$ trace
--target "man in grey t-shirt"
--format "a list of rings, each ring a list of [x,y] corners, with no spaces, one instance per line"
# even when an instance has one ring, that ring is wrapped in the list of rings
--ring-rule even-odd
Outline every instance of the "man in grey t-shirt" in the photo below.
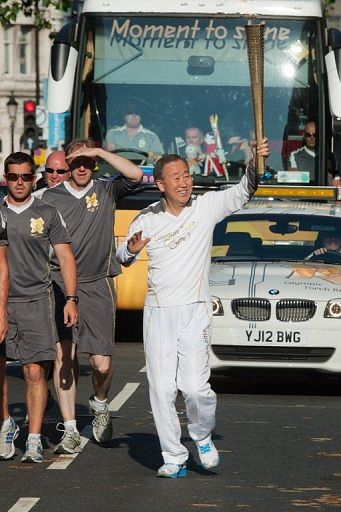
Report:
[[[52,245],[61,267],[64,285],[69,297],[64,309],[64,323],[70,327],[77,322],[77,308],[73,300],[76,292],[76,269],[75,260],[70,247],[70,237],[63,220],[56,208],[30,195],[34,178],[34,162],[29,154],[18,152],[8,156],[5,161],[5,176],[8,187],[8,195],[3,202],[3,214],[7,216],[8,255],[10,286],[8,305],[8,313],[9,327],[5,342],[6,357],[12,359],[19,359],[23,366],[23,372],[27,390],[27,406],[29,418],[28,437],[22,462],[43,462],[40,434],[47,396],[46,365],[55,359],[55,344],[57,340],[54,318],[51,272],[49,261],[50,246]],[[14,454],[14,440],[19,430],[12,419],[11,425],[12,431],[5,452],[1,454],[3,459],[11,458]]]
[[[72,240],[72,247],[76,258],[78,275],[79,317],[77,344],[77,351],[87,353],[93,374],[94,396],[90,398],[90,407],[95,417],[93,423],[93,435],[97,442],[108,442],[112,436],[112,426],[107,404],[107,398],[112,378],[112,366],[111,359],[114,339],[115,293],[112,277],[120,273],[120,267],[116,259],[113,232],[113,213],[117,200],[132,191],[139,183],[142,177],[142,171],[131,162],[122,157],[96,147],[89,139],[73,141],[66,149],[67,160],[71,173],[71,179],[44,193],[43,200],[56,206],[64,218]],[[102,158],[120,173],[116,180],[105,181],[91,179],[98,158]],[[70,364],[74,350],[71,344],[61,343],[63,351],[57,349],[56,370],[62,372],[65,365]],[[53,258],[53,280],[59,289],[58,294],[63,295],[59,263]],[[63,452],[69,445],[65,437],[57,448],[57,452]],[[73,333],[63,332],[60,339],[73,339]],[[71,401],[72,395],[64,389],[64,399]],[[65,435],[69,434],[65,425]]]
[[[11,440],[17,428],[13,428],[13,421],[9,416],[7,391],[6,368],[6,359],[4,345],[4,338],[8,331],[7,306],[9,287],[8,265],[7,258],[7,247],[8,243],[7,238],[6,221],[0,211],[0,460],[13,449]]]

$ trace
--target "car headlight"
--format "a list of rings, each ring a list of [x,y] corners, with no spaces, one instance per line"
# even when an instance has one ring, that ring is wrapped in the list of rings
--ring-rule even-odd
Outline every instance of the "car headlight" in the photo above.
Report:
[[[341,299],[335,299],[330,301],[329,301],[326,306],[324,313],[324,317],[329,318],[336,318],[341,319]]]
[[[213,312],[213,316],[222,316],[224,315],[224,311],[223,306],[221,301],[218,297],[212,296],[211,300],[212,302]]]

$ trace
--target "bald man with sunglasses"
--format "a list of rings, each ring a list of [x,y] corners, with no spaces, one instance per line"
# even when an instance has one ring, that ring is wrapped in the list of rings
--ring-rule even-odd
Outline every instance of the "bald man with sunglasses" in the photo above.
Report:
[[[292,152],[289,157],[289,170],[296,171],[304,171],[309,172],[310,181],[314,180],[316,176],[317,157],[316,148],[317,135],[316,130],[316,123],[313,121],[308,121],[305,126],[303,138],[304,144],[301,148]]]
[[[56,351],[57,333],[54,318],[54,304],[52,288],[50,257],[50,246],[53,246],[58,261],[60,265],[63,284],[68,295],[72,296],[76,295],[76,266],[74,257],[70,247],[71,239],[64,222],[57,209],[31,194],[33,184],[35,180],[35,166],[31,156],[21,151],[10,155],[5,159],[4,169],[9,193],[2,203],[2,215],[7,219],[8,258],[10,285],[8,304],[8,318],[9,328],[4,344],[0,344],[0,356],[20,361],[23,366],[23,372],[27,390],[27,406],[29,421],[26,449],[21,462],[39,463],[43,461],[43,451],[40,435],[47,395],[46,366],[55,359]],[[0,454],[0,459],[10,459],[14,454],[14,441],[18,433],[18,428],[12,419],[11,433]],[[78,314],[76,303],[69,301],[64,305],[63,320],[66,326],[71,327],[77,322]],[[4,396],[1,401],[8,410],[7,389],[6,384],[0,390]]]
[[[46,186],[39,188],[32,193],[36,197],[41,198],[43,194],[46,190],[57,186],[61,183],[70,179],[70,171],[67,163],[65,159],[65,155],[64,151],[56,150],[50,153],[47,158],[46,161],[44,173],[42,174],[45,176],[38,181],[44,180]]]

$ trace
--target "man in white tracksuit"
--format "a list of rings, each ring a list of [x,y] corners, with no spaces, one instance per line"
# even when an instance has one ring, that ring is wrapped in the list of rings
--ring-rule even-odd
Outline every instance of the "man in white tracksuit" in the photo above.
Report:
[[[257,181],[254,168],[251,164],[239,184],[222,191],[214,191],[198,196],[192,196],[192,181],[187,162],[177,155],[166,155],[155,164],[154,173],[155,182],[163,196],[160,201],[142,210],[130,226],[127,238],[117,251],[117,258],[123,264],[128,265],[133,262],[139,252],[146,246],[149,260],[148,279],[148,292],[145,302],[143,327],[144,341],[151,406],[161,446],[164,465],[158,469],[158,476],[174,478],[185,476],[188,451],[181,441],[181,429],[175,406],[178,389],[182,392],[185,400],[189,434],[196,443],[201,463],[207,470],[219,464],[219,455],[211,439],[211,434],[215,424],[216,396],[208,381],[210,374],[208,357],[209,331],[212,315],[211,301],[208,278],[210,265],[213,231],[216,224],[228,215],[241,208],[247,203],[257,188]],[[265,138],[256,150],[260,156],[267,156],[270,152]]]

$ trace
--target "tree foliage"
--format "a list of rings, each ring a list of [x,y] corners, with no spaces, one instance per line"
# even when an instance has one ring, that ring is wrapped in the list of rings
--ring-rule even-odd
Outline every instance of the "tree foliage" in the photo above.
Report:
[[[27,17],[32,17],[35,26],[40,29],[47,28],[51,28],[51,24],[49,18],[49,13],[48,8],[53,7],[58,10],[66,12],[71,7],[71,0],[0,0],[0,24],[4,26],[8,26],[16,22],[17,17],[20,12]]]

